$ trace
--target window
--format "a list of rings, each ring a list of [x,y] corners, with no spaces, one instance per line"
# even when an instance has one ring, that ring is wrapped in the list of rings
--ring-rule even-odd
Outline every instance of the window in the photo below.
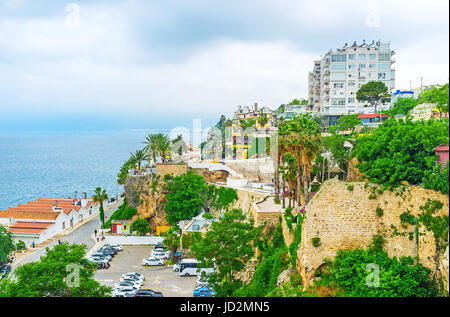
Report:
[[[355,58],[355,54],[349,54],[348,58],[349,56],[349,60],[354,60]]]
[[[379,61],[389,61],[389,54],[381,54],[380,52],[379,57]]]
[[[366,58],[366,54],[359,54],[359,58],[360,60],[364,60]]]
[[[374,63],[370,64],[369,63],[369,68],[373,68],[371,69],[376,68],[376,64],[372,64]]]
[[[345,71],[345,64],[331,64],[331,70],[338,71]]]
[[[331,56],[331,62],[345,62],[346,60],[346,55],[342,55],[340,54],[338,55],[336,54]]]
[[[332,84],[335,85],[332,87],[337,88],[344,88],[344,83],[336,83]]]
[[[355,64],[349,64],[349,69],[355,69]]]
[[[374,53],[370,54],[369,55],[369,59],[371,60],[375,60],[376,58],[376,54],[372,54]]]
[[[386,73],[378,73],[378,79],[385,79],[386,75]]]
[[[345,98],[332,98],[331,100],[331,104],[334,105],[345,105]]]
[[[360,68],[365,68],[365,64],[359,64],[359,68],[362,69]]]
[[[349,87],[351,87],[355,86],[355,82],[353,81],[349,81],[348,84]]]
[[[354,103],[355,102],[355,98],[348,98],[348,103]]]
[[[389,63],[379,63],[379,65],[378,69],[381,70],[389,70],[390,68],[390,67]]]

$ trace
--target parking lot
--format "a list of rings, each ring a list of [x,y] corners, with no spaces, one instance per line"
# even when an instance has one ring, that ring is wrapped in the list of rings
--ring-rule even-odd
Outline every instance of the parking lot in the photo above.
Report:
[[[96,271],[95,275],[95,279],[105,286],[112,286],[118,282],[122,275],[129,272],[136,272],[144,275],[146,278],[142,288],[148,288],[163,293],[164,297],[192,297],[196,283],[197,277],[182,277],[170,267],[166,265],[163,267],[156,266],[144,267],[141,263],[144,258],[148,258],[155,246],[123,245],[123,250],[119,252],[110,262],[111,266],[109,269],[101,269]]]

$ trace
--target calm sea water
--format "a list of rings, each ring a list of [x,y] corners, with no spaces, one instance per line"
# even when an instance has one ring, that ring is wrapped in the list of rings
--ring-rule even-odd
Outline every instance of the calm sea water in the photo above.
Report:
[[[124,190],[116,182],[116,176],[123,162],[128,159],[130,153],[142,147],[145,136],[150,131],[128,131],[50,133],[5,135],[0,135],[0,210],[39,198],[48,197],[71,197],[78,190],[78,198],[84,192],[91,196],[95,187],[99,186],[106,189],[111,198]]]

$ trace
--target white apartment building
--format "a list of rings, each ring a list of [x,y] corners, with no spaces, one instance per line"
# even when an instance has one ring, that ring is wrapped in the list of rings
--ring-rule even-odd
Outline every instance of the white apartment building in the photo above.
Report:
[[[358,102],[356,98],[356,93],[361,86],[371,81],[380,81],[384,82],[390,92],[395,89],[395,70],[392,66],[395,61],[392,57],[396,52],[390,50],[390,43],[373,42],[369,45],[364,42],[360,45],[354,44],[350,46],[347,45],[335,51],[331,50],[323,56],[322,60],[314,62],[314,71],[309,73],[309,96],[310,104],[314,105],[322,115],[337,116],[358,113],[373,113],[373,107],[364,107],[365,103]],[[389,110],[390,104],[378,106],[377,110]]]

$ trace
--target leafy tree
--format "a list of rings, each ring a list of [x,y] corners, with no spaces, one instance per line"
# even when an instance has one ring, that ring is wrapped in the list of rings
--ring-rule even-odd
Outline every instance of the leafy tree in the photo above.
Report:
[[[131,161],[135,163],[133,164],[137,164],[137,170],[140,171],[142,162],[148,159],[148,157],[145,151],[143,150],[138,150],[133,154],[134,153],[130,153],[131,155]]]
[[[449,111],[449,85],[448,83],[441,87],[433,86],[429,89],[422,91],[419,96],[419,104],[424,103],[436,103],[438,109],[440,113]]]
[[[68,244],[67,242],[63,242],[52,249],[46,248],[47,251],[45,255],[41,257],[40,261],[28,263],[17,267],[14,273],[15,279],[5,278],[0,283],[0,297],[101,297],[110,296],[111,288],[102,285],[93,279],[95,264],[85,259],[86,249],[85,245]],[[79,280],[73,277],[78,275]],[[79,274],[75,274],[77,269]]]
[[[99,214],[101,222],[102,228],[104,225],[105,220],[104,217],[103,202],[108,199],[108,194],[107,196],[106,190],[102,189],[101,187],[97,187],[94,191],[94,195],[92,197],[93,201],[96,202],[100,203],[100,212]]]
[[[14,250],[14,244],[12,236],[12,233],[8,231],[7,230],[4,226],[0,225],[0,264],[8,261],[8,257],[10,253]]]
[[[138,217],[132,222],[131,226],[133,231],[136,231],[139,235],[143,236],[150,232],[150,226],[148,221],[144,218]]]
[[[173,255],[176,251],[180,245],[180,239],[179,235],[180,229],[177,225],[171,227],[166,231],[162,233],[163,238],[164,236],[163,244],[168,247],[171,251],[171,255],[173,258]]]
[[[349,250],[339,250],[333,262],[329,263],[319,282],[315,282],[325,286],[336,287],[344,291],[344,296],[357,297],[432,297],[438,295],[438,291],[434,281],[429,276],[430,270],[419,264],[414,264],[414,260],[410,257],[390,258],[386,252],[373,246],[366,250],[361,249]],[[379,267],[379,287],[369,287],[366,281],[370,271],[366,270],[368,266],[374,264]]]
[[[168,181],[166,199],[164,208],[167,215],[166,218],[169,224],[174,225],[180,220],[187,219],[194,217],[201,209],[203,207],[206,200],[208,187],[203,177],[197,174],[192,170],[190,170],[186,173],[175,177],[172,181]]]
[[[431,189],[438,191],[440,191],[444,194],[449,194],[449,163],[447,162],[445,169],[441,169],[440,164],[436,164],[432,169],[429,169],[424,172],[423,183],[424,188]]]
[[[245,130],[248,128],[255,126],[256,122],[257,121],[251,118],[247,120],[245,120],[241,119],[239,124],[242,129]]]
[[[361,121],[358,118],[358,114],[353,114],[355,115],[346,115],[341,117],[337,120],[337,124],[334,126],[340,131],[351,130],[351,133],[354,133],[355,129],[357,125],[361,125]]]
[[[209,206],[216,210],[224,210],[229,208],[234,202],[238,200],[238,196],[236,190],[232,188],[222,187],[223,186],[217,187],[213,185],[210,185],[208,189],[209,190],[209,194],[210,199]]]
[[[293,99],[290,103],[290,105],[300,105],[301,104],[300,100],[296,99]]]
[[[333,135],[325,137],[323,141],[324,148],[329,150],[332,154],[334,159],[336,160],[339,167],[345,171],[348,169],[348,162],[350,158],[351,154],[351,148],[344,146],[345,142],[350,140],[349,135],[333,134]]]
[[[418,105],[418,101],[416,99],[409,97],[411,98],[399,98],[394,102],[393,107],[389,110],[384,113],[386,113],[390,115],[395,116],[399,114],[407,115],[409,112],[411,110],[416,106]]]
[[[201,241],[193,246],[193,251],[203,267],[212,267],[214,261],[217,267],[217,272],[209,276],[209,281],[217,293],[217,296],[231,296],[233,291],[243,284],[235,278],[235,274],[243,270],[248,260],[254,256],[255,252],[253,244],[257,239],[261,229],[253,227],[253,220],[247,221],[245,216],[241,210],[234,209],[225,213],[224,217],[218,222],[214,222],[209,230]]]
[[[421,184],[427,170],[432,169],[437,157],[433,149],[438,145],[444,143],[448,144],[449,136],[449,124],[448,120],[427,120],[413,121],[408,118],[404,120],[389,119],[378,127],[372,134],[363,136],[357,139],[355,153],[360,163],[357,166],[365,178],[375,183],[384,184],[393,186],[397,185],[402,181],[406,181],[411,184]]]
[[[389,102],[391,98],[387,86],[383,82],[379,81],[370,81],[362,86],[357,92],[356,97],[358,101],[367,102],[370,106],[374,107],[374,113],[377,113],[377,106],[381,103]]]

